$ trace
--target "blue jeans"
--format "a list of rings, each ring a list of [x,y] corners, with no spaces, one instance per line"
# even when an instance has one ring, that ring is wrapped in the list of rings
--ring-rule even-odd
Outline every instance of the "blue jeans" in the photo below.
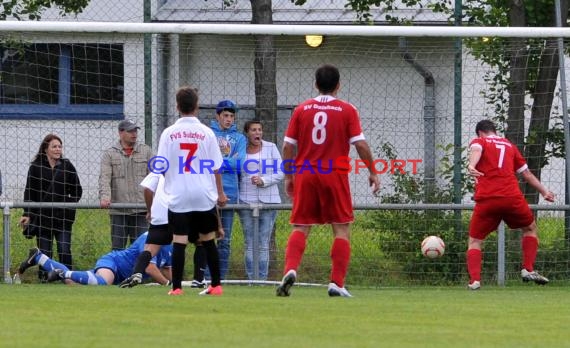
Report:
[[[244,234],[245,248],[245,266],[247,275],[249,280],[266,280],[268,276],[269,260],[269,245],[270,239],[277,216],[277,210],[272,210],[260,209],[259,212],[258,250],[254,250],[254,223],[253,210],[239,210],[238,213]],[[254,252],[258,252],[258,265],[259,275],[254,274],[254,266],[253,262],[254,256]]]

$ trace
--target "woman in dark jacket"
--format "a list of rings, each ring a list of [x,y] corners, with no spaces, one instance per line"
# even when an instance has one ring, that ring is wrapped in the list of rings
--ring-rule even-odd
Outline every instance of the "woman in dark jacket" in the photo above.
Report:
[[[62,141],[57,135],[49,134],[43,139],[38,152],[31,163],[28,173],[24,196],[24,201],[29,202],[78,202],[82,195],[82,188],[75,168],[69,160],[62,157]],[[28,225],[32,220],[38,226],[37,245],[42,252],[51,258],[53,241],[55,236],[59,261],[72,270],[71,237],[72,226],[75,220],[75,209],[63,208],[27,208],[19,221],[22,226]]]

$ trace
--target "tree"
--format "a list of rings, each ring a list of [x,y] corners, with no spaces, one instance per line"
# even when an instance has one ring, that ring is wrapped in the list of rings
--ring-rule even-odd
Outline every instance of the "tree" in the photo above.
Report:
[[[276,51],[274,45],[274,37],[271,35],[254,35],[255,47],[254,69],[255,79],[255,93],[256,97],[255,112],[256,118],[263,121],[265,132],[269,141],[276,142],[277,134],[277,101],[276,78]],[[272,0],[251,0],[252,14],[252,24],[272,24]]]
[[[20,20],[26,18],[26,17],[31,20],[40,20],[43,11],[50,8],[58,8],[60,11],[60,15],[64,16],[69,13],[78,14],[88,5],[89,0],[8,0],[10,1],[5,1],[0,4],[0,20],[5,20],[9,18],[14,18]]]

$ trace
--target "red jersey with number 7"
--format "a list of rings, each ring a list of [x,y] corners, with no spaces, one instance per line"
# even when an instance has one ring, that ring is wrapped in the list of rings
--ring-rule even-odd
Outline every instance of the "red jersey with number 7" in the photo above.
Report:
[[[477,200],[490,197],[512,197],[522,195],[516,174],[528,169],[526,162],[517,147],[505,138],[494,135],[491,136],[476,138],[471,141],[470,148],[479,148],[482,152],[481,158],[475,168],[485,175],[476,178],[474,199]]]
[[[346,159],[349,153],[350,145],[356,141],[365,139],[363,134],[357,109],[351,104],[329,95],[323,95],[310,99],[297,106],[294,110],[285,134],[285,141],[297,145],[297,154],[294,165],[298,168],[308,165],[319,170],[336,169],[346,169],[347,163]]]

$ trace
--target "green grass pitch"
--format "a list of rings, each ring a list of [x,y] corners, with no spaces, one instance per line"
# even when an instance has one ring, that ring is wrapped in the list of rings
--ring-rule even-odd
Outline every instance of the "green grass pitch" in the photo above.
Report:
[[[184,296],[167,297],[167,288],[158,286],[140,286],[129,290],[116,287],[70,286],[59,284],[23,284],[18,285],[0,285],[1,325],[0,341],[4,347],[177,347],[456,347],[570,347],[568,324],[570,317],[570,288],[563,286],[509,285],[505,287],[485,287],[479,291],[471,292],[462,287],[422,287],[377,289],[351,288],[354,298],[328,298],[325,287],[293,287],[290,298],[276,298],[274,286],[246,286],[226,285],[222,297],[198,297],[198,289],[185,288]]]

